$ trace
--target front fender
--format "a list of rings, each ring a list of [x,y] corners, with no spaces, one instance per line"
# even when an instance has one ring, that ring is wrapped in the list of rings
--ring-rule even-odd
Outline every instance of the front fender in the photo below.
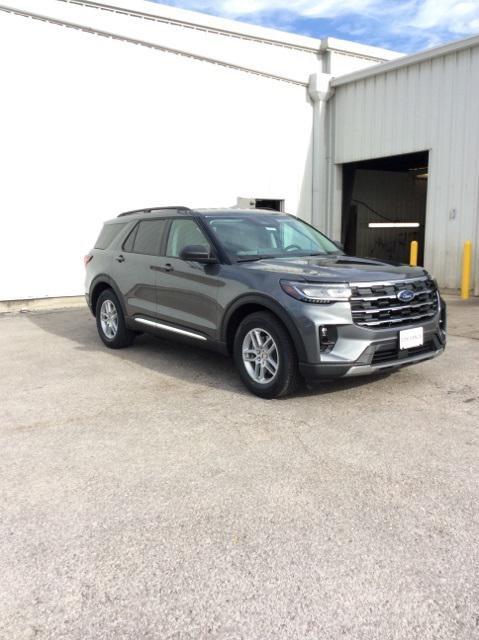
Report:
[[[275,314],[283,323],[287,329],[293,341],[298,357],[302,361],[306,361],[306,348],[302,337],[296,325],[288,313],[275,299],[264,294],[256,294],[244,294],[232,302],[227,308],[224,314],[220,331],[221,341],[226,343],[227,339],[228,326],[234,314],[242,307],[252,304],[261,306]]]

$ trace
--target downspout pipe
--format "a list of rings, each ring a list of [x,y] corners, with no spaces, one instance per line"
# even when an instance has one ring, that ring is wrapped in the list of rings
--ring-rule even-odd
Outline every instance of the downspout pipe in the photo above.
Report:
[[[328,205],[329,199],[328,195],[329,183],[329,160],[330,156],[327,105],[334,92],[331,86],[332,75],[318,73],[310,76],[308,92],[313,104],[312,183],[312,223],[326,233],[330,232],[329,226]]]

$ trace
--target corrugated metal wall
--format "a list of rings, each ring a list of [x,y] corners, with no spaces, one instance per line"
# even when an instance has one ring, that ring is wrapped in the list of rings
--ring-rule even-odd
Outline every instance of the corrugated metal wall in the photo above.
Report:
[[[462,243],[470,238],[474,243],[475,292],[479,294],[478,235],[479,195],[479,45],[415,64],[337,86],[331,105],[334,117],[333,159],[336,164],[426,150],[430,150],[426,227],[425,264],[436,276],[443,287],[454,288],[459,287]],[[337,197],[334,207],[336,217],[340,216],[341,205]]]

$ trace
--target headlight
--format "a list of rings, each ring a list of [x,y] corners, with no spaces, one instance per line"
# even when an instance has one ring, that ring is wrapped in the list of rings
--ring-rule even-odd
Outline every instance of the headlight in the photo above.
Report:
[[[287,294],[301,301],[306,302],[320,304],[325,304],[340,301],[347,301],[351,297],[352,293],[348,285],[344,284],[333,284],[321,283],[317,284],[286,281],[281,281],[281,287]]]

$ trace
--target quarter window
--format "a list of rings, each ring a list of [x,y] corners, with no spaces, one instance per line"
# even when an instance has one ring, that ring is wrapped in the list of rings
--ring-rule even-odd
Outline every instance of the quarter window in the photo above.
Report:
[[[113,241],[125,227],[127,225],[124,223],[108,223],[110,224],[105,224],[95,244],[95,249],[101,249],[99,250],[107,249]]]

